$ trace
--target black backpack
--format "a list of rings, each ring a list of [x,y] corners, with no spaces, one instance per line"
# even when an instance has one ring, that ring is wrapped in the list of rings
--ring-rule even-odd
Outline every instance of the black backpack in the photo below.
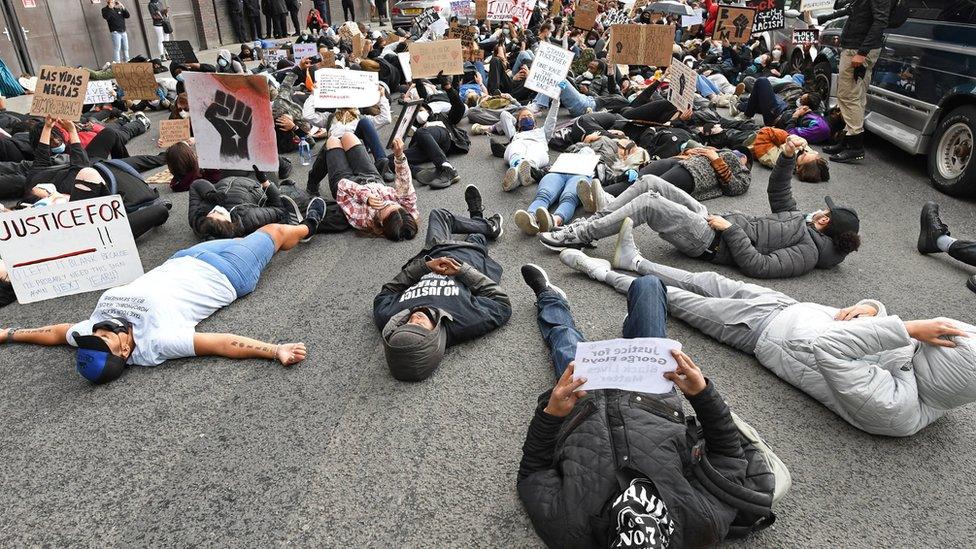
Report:
[[[891,0],[891,7],[887,27],[889,29],[897,28],[901,26],[906,22],[910,15],[910,10],[902,0]]]

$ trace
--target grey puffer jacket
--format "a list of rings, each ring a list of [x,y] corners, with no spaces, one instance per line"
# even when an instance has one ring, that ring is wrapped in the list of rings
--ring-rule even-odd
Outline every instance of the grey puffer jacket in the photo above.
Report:
[[[854,426],[869,433],[890,436],[910,436],[943,416],[947,411],[976,401],[976,327],[946,318],[971,337],[952,337],[957,347],[947,348],[921,343],[910,338],[902,320],[896,316],[889,316],[880,301],[864,300],[878,311],[877,317],[842,321],[833,320],[838,309],[812,303],[797,303],[780,312],[763,331],[754,353],[758,360],[779,377],[816,399]]]
[[[680,396],[674,392],[655,395],[617,390],[595,390],[578,402],[566,418],[554,417],[544,412],[550,393],[541,395],[524,445],[517,486],[518,494],[538,534],[550,548],[606,547],[615,528],[608,511],[610,501],[622,491],[617,473],[630,470],[652,481],[676,526],[670,541],[670,547],[701,547],[717,545],[725,536],[738,511],[717,499],[699,483],[692,469],[692,440],[688,435]],[[743,484],[747,465],[737,430],[726,405],[712,383],[708,382],[706,389],[689,400],[702,426],[709,462],[732,482]]]
[[[188,222],[198,237],[209,237],[198,230],[199,225],[213,208],[219,205],[228,210],[242,235],[250,234],[264,225],[281,222],[287,218],[287,213],[282,204],[278,188],[273,182],[265,189],[255,180],[243,177],[224,177],[215,184],[205,180],[194,181],[189,190]]]
[[[802,275],[816,268],[830,268],[843,261],[847,256],[835,248],[832,239],[816,230],[806,222],[806,213],[799,210],[792,193],[791,182],[795,159],[782,154],[770,176],[767,191],[772,213],[762,216],[752,216],[736,212],[723,215],[733,225],[722,233],[714,262],[727,265],[736,265],[746,275],[760,279],[794,277]]]

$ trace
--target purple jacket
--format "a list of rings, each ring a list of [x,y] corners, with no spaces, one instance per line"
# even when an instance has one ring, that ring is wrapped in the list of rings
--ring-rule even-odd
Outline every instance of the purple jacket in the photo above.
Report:
[[[814,113],[808,113],[802,117],[798,121],[792,118],[788,121],[786,130],[789,134],[796,135],[805,139],[812,144],[827,142],[830,138],[830,129],[828,124],[824,118],[818,114]]]

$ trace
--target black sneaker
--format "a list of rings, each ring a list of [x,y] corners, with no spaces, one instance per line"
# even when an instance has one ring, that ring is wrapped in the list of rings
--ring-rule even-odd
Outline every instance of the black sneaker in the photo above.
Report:
[[[860,133],[852,136],[845,136],[844,141],[844,149],[830,156],[829,160],[833,162],[844,163],[850,163],[859,161],[864,159],[865,153],[863,146],[864,133]]]
[[[464,197],[469,213],[469,217],[474,218],[483,218],[483,203],[482,196],[479,189],[474,184],[470,184],[466,186],[464,193]]]
[[[377,170],[385,182],[390,183],[395,181],[395,174],[392,168],[389,158],[384,157],[377,161],[376,162],[376,166]]]
[[[309,227],[310,233],[302,242],[308,242],[313,238],[317,231],[318,226],[325,214],[326,208],[326,201],[320,197],[315,197],[310,202],[306,210],[305,217],[303,223]]]
[[[564,291],[558,287],[551,284],[546,271],[539,266],[534,264],[526,264],[521,267],[521,273],[526,284],[532,289],[536,296],[547,290],[551,290],[555,292],[565,299],[568,299]]]
[[[937,245],[937,241],[940,236],[950,236],[949,228],[941,220],[939,214],[939,206],[934,202],[929,201],[924,204],[920,216],[920,232],[918,237],[917,246],[919,253],[924,254],[936,253],[941,251]]]
[[[305,219],[300,208],[296,201],[291,197],[283,194],[280,198],[283,208],[286,213],[286,216],[284,222],[290,225],[298,225]]]
[[[976,275],[972,275],[967,281],[966,285],[971,291],[976,292]]]
[[[492,155],[498,158],[504,158],[504,153],[507,145],[495,139],[490,139],[490,148]]]
[[[504,225],[504,217],[500,214],[496,213],[489,217],[487,220],[492,229],[491,234],[487,235],[487,238],[494,241],[501,237],[504,232],[503,223]]]

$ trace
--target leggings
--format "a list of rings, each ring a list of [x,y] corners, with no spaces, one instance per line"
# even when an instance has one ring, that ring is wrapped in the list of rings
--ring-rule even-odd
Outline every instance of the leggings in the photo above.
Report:
[[[343,12],[343,16],[346,21],[355,21],[355,12],[354,5],[352,0],[342,0],[341,4]]]

